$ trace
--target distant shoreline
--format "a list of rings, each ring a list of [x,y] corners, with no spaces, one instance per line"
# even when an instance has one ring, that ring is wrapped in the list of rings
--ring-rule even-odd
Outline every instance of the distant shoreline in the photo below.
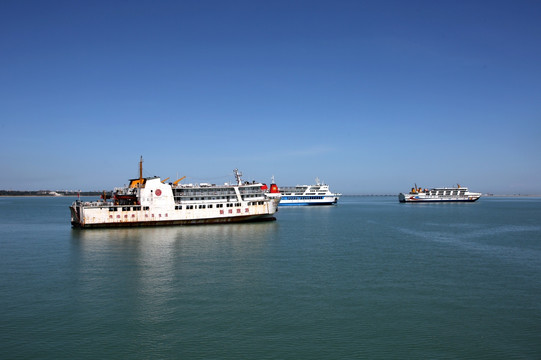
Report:
[[[101,196],[103,193],[103,191],[89,191],[73,192],[51,191],[46,190],[34,191],[20,191],[4,190],[0,190],[0,197],[66,197],[89,196]]]

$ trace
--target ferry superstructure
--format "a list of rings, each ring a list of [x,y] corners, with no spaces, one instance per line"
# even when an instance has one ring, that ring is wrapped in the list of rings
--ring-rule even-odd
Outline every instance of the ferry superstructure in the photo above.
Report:
[[[142,160],[141,158],[139,178],[130,180],[129,186],[115,188],[112,196],[104,196],[98,201],[88,202],[77,200],[70,207],[72,226],[78,228],[117,227],[202,224],[276,220],[275,216],[280,198],[280,194],[276,185],[271,183],[270,190],[265,184],[253,182],[243,182],[241,178],[242,174],[235,168],[236,184],[217,185],[213,184],[179,184],[180,179],[172,183],[167,183],[159,177],[152,177],[142,178]]]
[[[398,194],[399,202],[403,203],[410,202],[473,202],[477,200],[481,197],[481,193],[470,192],[467,187],[463,187],[457,184],[457,187],[443,187],[439,188],[423,189],[415,185],[408,194],[402,193]]]
[[[342,194],[338,193],[332,193],[328,185],[320,182],[318,178],[316,178],[316,185],[302,185],[281,187],[280,189],[281,197],[280,206],[295,205],[299,206],[320,205],[333,205],[337,203]]]

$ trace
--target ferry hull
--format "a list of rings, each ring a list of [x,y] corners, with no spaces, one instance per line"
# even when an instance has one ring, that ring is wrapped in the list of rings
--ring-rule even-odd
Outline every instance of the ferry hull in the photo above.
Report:
[[[276,217],[269,215],[255,215],[241,216],[222,218],[196,219],[186,220],[166,220],[156,221],[126,222],[104,223],[93,223],[87,224],[75,221],[71,223],[73,228],[85,229],[102,228],[134,227],[168,226],[182,226],[193,225],[218,224],[252,222],[258,222],[275,221]]]
[[[337,203],[337,199],[332,201],[313,202],[293,201],[289,202],[284,200],[280,201],[279,206],[322,206],[326,205],[327,206],[332,205],[336,205]]]
[[[478,200],[480,198],[474,198],[472,199],[399,199],[400,204],[401,203],[430,203],[455,202],[474,202]]]
[[[151,209],[145,211],[133,210],[135,206],[124,208],[120,206],[90,206],[77,202],[70,207],[72,227],[81,229],[158,226],[216,224],[271,221],[277,220],[274,215],[277,211],[279,196],[265,201],[260,205],[250,205],[246,202],[242,203],[243,207],[231,208],[225,210],[215,209],[182,211],[171,208]]]
[[[455,202],[474,202],[478,200],[480,196],[472,196],[456,198],[447,198],[435,197],[433,198],[415,195],[408,195],[401,193],[398,195],[400,203],[432,203]]]

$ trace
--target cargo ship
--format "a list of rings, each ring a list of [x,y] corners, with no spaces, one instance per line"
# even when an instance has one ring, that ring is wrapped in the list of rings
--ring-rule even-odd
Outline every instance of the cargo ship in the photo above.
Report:
[[[463,187],[457,184],[457,187],[428,188],[424,189],[415,185],[408,194],[402,193],[398,194],[399,202],[403,203],[410,202],[473,202],[477,200],[481,197],[481,193],[470,192],[467,187]]]
[[[143,177],[142,163],[142,157],[139,164],[139,178],[131,179],[128,186],[115,188],[111,195],[103,194],[100,200],[88,202],[77,199],[70,207],[71,223],[74,228],[125,227],[148,226],[205,224],[239,222],[264,221],[276,220],[275,215],[281,195],[276,184],[272,183],[269,188],[266,184],[254,182],[246,182],[241,179],[242,174],[235,168],[234,172],[236,183],[220,185],[206,183],[196,184],[184,184],[180,183],[185,177],[169,183],[159,177]]]
[[[333,205],[337,203],[341,195],[340,193],[331,193],[329,186],[323,183],[317,178],[315,179],[316,185],[308,185],[286,186],[280,188],[281,197],[280,206],[295,205],[301,206],[322,205]]]

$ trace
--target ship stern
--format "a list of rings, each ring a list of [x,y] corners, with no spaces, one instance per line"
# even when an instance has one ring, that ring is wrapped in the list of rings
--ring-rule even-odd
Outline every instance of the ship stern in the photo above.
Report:
[[[268,207],[268,211],[271,215],[277,212],[278,210],[278,205],[280,202],[281,198],[281,194],[267,194],[267,198],[269,199]]]
[[[74,227],[82,227],[81,218],[81,205],[80,200],[76,201],[69,207],[70,211],[71,219],[71,225]]]

